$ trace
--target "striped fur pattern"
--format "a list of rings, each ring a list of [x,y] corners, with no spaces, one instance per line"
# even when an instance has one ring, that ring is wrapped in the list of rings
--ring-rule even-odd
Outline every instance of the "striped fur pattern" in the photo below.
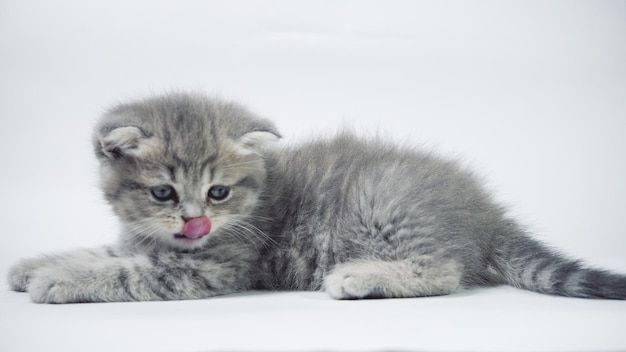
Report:
[[[9,270],[9,284],[14,291],[28,291],[35,302],[55,303],[197,299],[254,289],[285,290],[326,290],[333,299],[348,299],[442,295],[477,286],[506,284],[543,293],[586,298],[626,299],[626,276],[589,268],[550,250],[532,238],[493,201],[472,172],[430,153],[396,146],[378,139],[366,140],[347,133],[294,146],[278,146],[272,143],[281,136],[272,123],[235,104],[195,94],[171,94],[115,106],[102,118],[94,133],[94,151],[100,162],[103,194],[124,226],[118,244],[97,249],[73,251],[23,260]]]

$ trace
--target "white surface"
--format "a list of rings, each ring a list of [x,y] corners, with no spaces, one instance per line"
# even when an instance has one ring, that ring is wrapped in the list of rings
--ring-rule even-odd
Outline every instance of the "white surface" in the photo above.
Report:
[[[626,345],[623,328],[626,321],[626,305],[617,301],[594,301],[546,296],[505,287],[471,291],[450,296],[410,299],[354,301],[334,301],[322,293],[275,293],[257,292],[198,301],[57,305],[33,305],[22,295],[4,292],[0,296],[0,305],[4,313],[0,321],[1,330],[8,333],[0,343],[2,351],[201,351],[208,350],[231,351],[259,350],[270,351],[514,351],[600,351],[623,350]]]
[[[488,186],[543,240],[595,265],[626,272],[626,157],[626,4],[618,1],[428,2],[406,1],[132,1],[5,0],[0,3],[0,181],[3,186],[0,208],[3,244],[0,248],[0,273],[19,258],[45,252],[113,242],[118,225],[97,191],[96,165],[90,146],[91,129],[100,112],[118,101],[173,89],[201,90],[242,102],[278,123],[287,143],[347,126],[365,133],[381,133],[399,141],[435,147],[446,154],[459,155],[488,179]],[[299,349],[516,350],[626,349],[626,341],[617,330],[624,325],[626,303],[560,299],[501,288],[448,297],[395,301],[331,302],[322,294],[292,293],[246,295],[205,301],[98,305],[40,306],[27,303],[27,295],[4,292],[0,296],[0,350],[86,349],[80,344],[97,341],[110,351],[126,345],[126,350]]]

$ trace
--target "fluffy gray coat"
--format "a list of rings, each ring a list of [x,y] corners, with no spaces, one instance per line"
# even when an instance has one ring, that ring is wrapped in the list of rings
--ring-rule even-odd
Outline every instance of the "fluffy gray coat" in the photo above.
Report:
[[[589,298],[626,299],[626,276],[584,267],[581,263],[564,258],[534,240],[492,200],[474,176],[457,164],[427,153],[392,145],[380,140],[364,140],[348,133],[291,147],[276,147],[272,143],[281,137],[273,124],[238,105],[194,94],[172,94],[116,106],[105,114],[94,131],[93,146],[100,163],[103,193],[124,226],[117,245],[22,260],[9,271],[9,286],[16,291],[29,291],[34,302],[57,303],[195,299],[254,289],[287,290],[325,290],[334,298],[410,297],[449,294],[460,289],[486,285],[505,284],[549,294]]]

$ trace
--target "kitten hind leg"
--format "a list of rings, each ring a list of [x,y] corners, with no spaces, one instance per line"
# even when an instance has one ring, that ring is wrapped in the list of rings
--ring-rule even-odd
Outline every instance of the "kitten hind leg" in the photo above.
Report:
[[[324,280],[324,288],[332,298],[340,299],[383,298],[428,296],[449,294],[460,288],[461,272],[454,261],[443,261],[423,257],[419,259],[394,261],[372,260],[361,260],[337,265]]]

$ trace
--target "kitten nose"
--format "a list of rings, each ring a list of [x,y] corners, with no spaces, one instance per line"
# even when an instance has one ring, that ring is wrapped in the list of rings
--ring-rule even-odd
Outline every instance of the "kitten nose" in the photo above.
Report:
[[[203,216],[204,215],[204,211],[202,205],[194,202],[187,201],[182,205],[181,212],[180,214],[185,222],[189,221],[189,220],[194,218]]]
[[[192,218],[187,218],[183,217],[185,224],[181,233],[181,234],[190,239],[196,239],[209,234],[211,229],[211,223],[210,219],[206,216],[202,216],[198,217]]]

